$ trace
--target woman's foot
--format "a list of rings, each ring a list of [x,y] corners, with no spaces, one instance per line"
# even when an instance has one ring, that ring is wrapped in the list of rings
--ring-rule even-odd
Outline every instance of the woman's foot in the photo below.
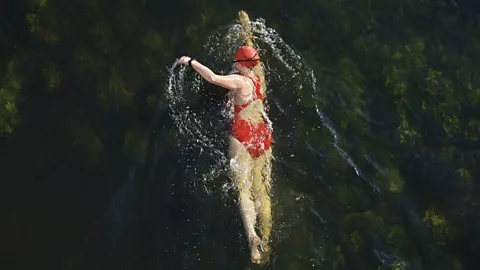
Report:
[[[260,238],[257,236],[251,236],[250,239],[249,243],[251,254],[251,261],[254,263],[260,264],[261,262],[261,257],[258,247],[260,243]]]

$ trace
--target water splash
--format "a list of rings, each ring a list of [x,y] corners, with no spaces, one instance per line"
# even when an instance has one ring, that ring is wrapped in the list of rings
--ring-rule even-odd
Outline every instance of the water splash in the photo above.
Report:
[[[316,101],[314,108],[315,112],[320,118],[321,124],[328,129],[334,139],[332,143],[335,148],[354,171],[358,177],[369,183],[373,190],[380,192],[379,187],[367,178],[346,150],[340,148],[340,138],[330,121],[319,109],[321,87],[317,86],[316,76],[314,72],[305,61],[303,57],[288,45],[274,29],[267,27],[264,19],[260,18],[251,22],[256,45],[266,67],[267,101],[266,110],[270,110],[268,101],[272,101],[278,111],[288,117],[283,121],[289,121],[290,133],[281,134],[283,131],[275,130],[274,135],[284,136],[292,146],[298,143],[298,137],[294,135],[292,130],[298,125],[299,121],[296,115],[308,113],[306,108],[300,105],[303,98],[310,98]],[[182,152],[196,151],[199,159],[202,155],[206,158],[211,158],[216,161],[205,171],[196,171],[196,178],[204,184],[216,178],[226,172],[225,168],[228,160],[223,149],[219,146],[219,142],[224,142],[225,133],[210,132],[215,124],[225,125],[229,115],[227,110],[220,109],[216,113],[222,117],[224,122],[220,120],[213,120],[202,117],[202,112],[192,110],[189,104],[192,100],[191,95],[200,96],[204,87],[201,77],[188,71],[175,63],[169,68],[170,74],[168,84],[167,97],[171,114],[180,135],[187,144],[182,146]],[[227,74],[231,72],[231,64],[230,60],[238,47],[242,45],[242,41],[239,37],[242,30],[240,24],[235,24],[217,31],[208,37],[204,46],[204,63],[217,73],[222,74]],[[280,102],[278,96],[291,96],[296,101],[294,105]],[[307,148],[314,152],[318,153],[322,151],[311,144],[306,144]],[[222,191],[228,191],[233,185],[223,183]],[[288,163],[284,160],[277,159],[277,162]],[[294,168],[298,171],[305,171],[300,168]],[[292,153],[287,156],[294,157]]]
[[[225,125],[223,119],[213,119],[208,117],[208,109],[204,104],[199,106],[199,97],[203,88],[202,79],[175,62],[168,70],[170,74],[167,86],[167,97],[170,114],[178,131],[177,141],[183,154],[191,159],[187,164],[187,168],[192,169],[195,177],[193,183],[195,187],[199,186],[207,190],[209,189],[204,185],[208,180],[216,177],[224,171],[222,164],[226,163],[226,157],[222,148],[224,138],[220,135],[223,133],[213,132],[216,126]],[[215,163],[209,167],[209,172],[205,173],[199,172],[196,165],[200,159],[206,159],[215,160]],[[216,106],[207,103],[206,105]]]
[[[300,89],[307,87],[311,89],[310,97],[318,101],[319,101],[318,93],[320,92],[320,87],[318,87],[316,77],[314,72],[308,65],[301,56],[297,53],[287,44],[283,40],[275,30],[270,28],[266,27],[265,20],[261,18],[254,22],[253,21],[255,35],[258,36],[259,42],[264,43],[262,47],[268,47],[272,52],[273,57],[282,63],[287,69],[290,72],[291,76],[283,76],[283,78],[287,78],[291,80],[298,80],[295,85]],[[343,149],[339,145],[339,136],[328,118],[320,110],[317,103],[315,106],[315,110],[318,116],[320,117],[322,125],[328,129],[334,139],[333,144],[336,149],[353,169],[358,177],[369,183],[373,190],[380,194],[380,188],[373,182],[367,179],[361,170],[356,164],[351,156]],[[318,151],[308,144],[308,147],[314,151]],[[276,69],[272,69],[273,73],[275,73]],[[284,89],[289,89],[285,87]]]

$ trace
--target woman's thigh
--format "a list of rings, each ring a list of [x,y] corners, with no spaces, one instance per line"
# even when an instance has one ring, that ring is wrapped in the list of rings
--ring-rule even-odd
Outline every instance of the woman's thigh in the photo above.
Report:
[[[238,188],[242,189],[246,187],[251,187],[252,158],[246,149],[238,140],[233,137],[230,137],[229,150],[228,157],[230,160],[230,171],[232,175],[233,179],[236,183]]]

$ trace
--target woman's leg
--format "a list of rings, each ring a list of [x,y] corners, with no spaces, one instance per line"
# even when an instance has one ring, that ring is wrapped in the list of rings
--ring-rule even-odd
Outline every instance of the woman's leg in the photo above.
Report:
[[[253,182],[252,191],[258,213],[259,221],[259,226],[260,232],[264,246],[264,251],[268,251],[268,247],[272,226],[271,196],[271,167],[272,151],[270,148],[265,154],[255,160],[253,170]]]
[[[258,250],[258,247],[260,240],[255,231],[256,215],[255,206],[251,196],[252,174],[252,159],[243,145],[235,138],[231,137],[230,140],[229,152],[230,164],[230,169],[232,177],[239,194],[238,200],[242,219],[248,239],[249,245],[251,252],[251,258],[252,262],[258,262],[260,258],[260,254]]]

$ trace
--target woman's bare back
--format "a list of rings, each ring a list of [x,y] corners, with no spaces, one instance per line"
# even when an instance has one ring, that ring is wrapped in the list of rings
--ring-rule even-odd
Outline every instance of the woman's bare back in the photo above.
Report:
[[[263,102],[259,99],[255,99],[255,86],[251,80],[248,77],[240,75],[235,75],[241,77],[245,83],[243,84],[242,88],[235,90],[230,90],[232,100],[235,105],[243,105],[249,103],[239,114],[240,118],[241,118],[252,123],[258,123],[263,121],[262,114],[263,109],[264,111]]]
[[[234,90],[231,91],[233,95],[234,100],[233,100],[235,105],[242,105],[250,102],[254,99],[255,91],[255,87],[251,81],[245,76],[239,75],[235,75],[233,76],[237,76],[241,77],[241,78],[244,83],[243,83],[241,88]]]

